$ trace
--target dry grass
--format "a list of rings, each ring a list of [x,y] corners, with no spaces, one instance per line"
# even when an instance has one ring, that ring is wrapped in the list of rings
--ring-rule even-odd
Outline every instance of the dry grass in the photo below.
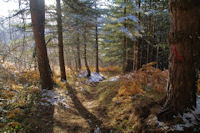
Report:
[[[133,75],[128,75],[121,77],[121,85],[118,94],[119,96],[123,95],[127,96],[131,96],[137,94],[144,93],[144,90],[147,89],[152,89],[156,92],[162,93],[165,92],[165,88],[167,85],[168,75],[168,71],[162,71],[159,69],[153,67],[156,63],[154,62],[152,62],[142,66],[142,68],[135,72],[134,73]]]
[[[121,69],[117,66],[108,66],[106,67],[99,67],[99,71],[102,72],[111,72],[120,73],[121,71]]]

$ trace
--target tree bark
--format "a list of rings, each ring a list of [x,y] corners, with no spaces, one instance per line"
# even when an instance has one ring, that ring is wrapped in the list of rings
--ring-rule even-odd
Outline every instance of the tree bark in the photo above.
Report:
[[[96,39],[96,43],[95,47],[96,51],[96,73],[99,73],[99,56],[98,43],[98,23],[97,25],[98,21],[98,17],[96,13],[96,25],[95,29],[96,27],[95,32],[96,34],[95,35]],[[95,2],[95,8],[97,8],[97,0]]]
[[[133,67],[133,71],[137,71],[138,70],[140,66],[139,67],[140,63],[140,58],[139,60],[140,56],[140,45],[141,39],[139,38],[137,38],[137,40],[134,45],[134,52]],[[140,20],[141,16],[140,15],[140,11],[138,14],[138,19],[140,25]],[[141,4],[141,0],[139,0],[138,2],[138,6],[140,9]]]
[[[40,75],[41,88],[44,89],[52,89],[53,87],[53,83],[51,77],[51,75],[49,69],[50,68],[49,64],[49,60],[47,55],[47,51],[45,43],[44,29],[45,25],[45,5],[44,0],[30,0],[30,6],[32,23],[34,35],[35,40],[36,44],[37,56],[38,64]]]
[[[123,37],[123,69],[122,67],[123,70],[124,75],[126,73],[127,59],[127,38],[125,34]],[[126,5],[124,8],[124,13],[123,15],[125,18],[126,14]],[[125,20],[124,24],[123,24],[125,28],[127,27],[126,20]],[[125,5],[126,4],[126,0],[124,0]]]
[[[169,8],[171,23],[170,30],[168,38],[170,47],[169,66],[169,75],[168,92],[164,106],[162,110],[158,115],[158,119],[169,119],[174,115],[172,114],[182,113],[188,109],[190,109],[196,106],[196,97],[197,85],[198,73],[196,63],[199,59],[195,59],[195,55],[197,55],[200,51],[199,47],[200,45],[200,40],[198,37],[200,34],[200,1],[192,0],[189,1],[185,0],[180,1],[178,0],[172,0],[168,2],[170,6]]]
[[[81,54],[80,49],[80,44],[79,33],[77,36],[77,59],[78,71],[80,71],[82,67],[81,65],[81,61],[80,52]]]
[[[87,60],[87,45],[86,32],[86,28],[83,34],[83,37],[84,41],[83,39],[84,43],[83,41],[84,45],[84,51],[83,56],[85,64],[85,65],[87,72],[87,77],[90,77],[91,76],[91,72],[88,65]]]
[[[98,28],[96,24],[96,48],[95,46],[96,52],[96,73],[99,73],[99,59],[98,61],[99,57],[99,55],[98,57],[99,53],[98,50],[99,52],[98,47]]]
[[[60,68],[61,76],[61,80],[66,80],[66,76],[65,65],[64,59],[63,46],[63,40],[62,25],[62,16],[61,7],[60,0],[56,0],[57,4],[57,21],[58,35],[58,39],[59,55],[59,60]]]
[[[135,42],[134,47],[134,53],[133,66],[133,70],[136,71],[139,69],[139,60],[140,62],[139,58],[140,52],[139,54],[140,44],[140,39],[139,39]]]

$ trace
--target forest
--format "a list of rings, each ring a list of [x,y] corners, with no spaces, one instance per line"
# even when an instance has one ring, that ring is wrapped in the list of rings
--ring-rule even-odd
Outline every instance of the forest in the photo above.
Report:
[[[200,0],[0,0],[0,94],[0,132],[5,133],[200,133],[200,15]]]

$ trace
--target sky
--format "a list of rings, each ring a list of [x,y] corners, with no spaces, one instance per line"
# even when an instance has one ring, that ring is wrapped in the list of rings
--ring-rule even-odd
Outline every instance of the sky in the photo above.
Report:
[[[14,10],[18,9],[18,0],[0,0],[0,9],[1,9],[0,13],[0,17],[8,17],[10,13],[11,15],[12,14],[11,12]],[[56,4],[56,0],[45,0],[45,4],[48,5],[53,5],[51,4],[55,5]],[[106,5],[107,5],[110,3],[105,1],[106,0],[101,0],[101,2],[102,2]]]
[[[0,0],[0,10],[1,8],[0,13],[0,17],[5,17],[9,16],[9,12],[11,14],[12,11],[18,9],[18,0]],[[55,1],[57,0],[45,0],[45,4],[50,5],[51,4],[55,4]]]

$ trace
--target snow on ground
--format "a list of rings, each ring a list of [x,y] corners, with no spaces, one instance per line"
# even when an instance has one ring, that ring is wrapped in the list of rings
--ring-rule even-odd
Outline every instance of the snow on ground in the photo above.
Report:
[[[58,88],[57,91],[51,90],[42,90],[42,96],[40,104],[45,106],[54,105],[61,105],[65,107],[65,108],[69,108],[69,105],[67,103],[66,95],[64,95]]]
[[[199,124],[200,118],[199,119],[200,115],[200,97],[198,94],[197,96],[197,107],[193,110],[192,110],[189,112],[185,113],[181,116],[179,114],[179,117],[181,117],[183,121],[185,123],[181,124],[178,124],[174,126],[174,129],[179,131],[183,131],[184,127],[191,127]]]
[[[87,77],[87,71],[81,71],[81,72],[77,74],[78,79],[79,78],[82,78]]]
[[[105,79],[103,75],[98,73],[91,73],[91,76],[90,76],[88,81],[91,82],[99,82]],[[77,77],[81,78],[86,77],[87,77],[87,72],[85,71],[80,72],[78,75],[77,73]]]
[[[120,77],[121,76],[113,76],[115,77],[111,77],[106,81],[112,81],[110,82],[118,81]]]
[[[178,123],[175,125],[167,125],[163,122],[158,121],[157,117],[155,115],[153,118],[149,119],[148,124],[151,125],[154,123],[158,126],[157,127],[162,129],[162,130],[179,131],[184,131],[184,128],[187,128],[196,126],[200,124],[199,121],[200,123],[200,96],[197,96],[197,107],[193,110],[189,111],[191,112],[184,113],[183,115],[173,116],[176,117],[181,118],[183,121],[183,123]]]
[[[104,78],[102,74],[96,73],[91,73],[91,76],[89,78],[89,82],[99,82],[103,80],[104,80]]]

